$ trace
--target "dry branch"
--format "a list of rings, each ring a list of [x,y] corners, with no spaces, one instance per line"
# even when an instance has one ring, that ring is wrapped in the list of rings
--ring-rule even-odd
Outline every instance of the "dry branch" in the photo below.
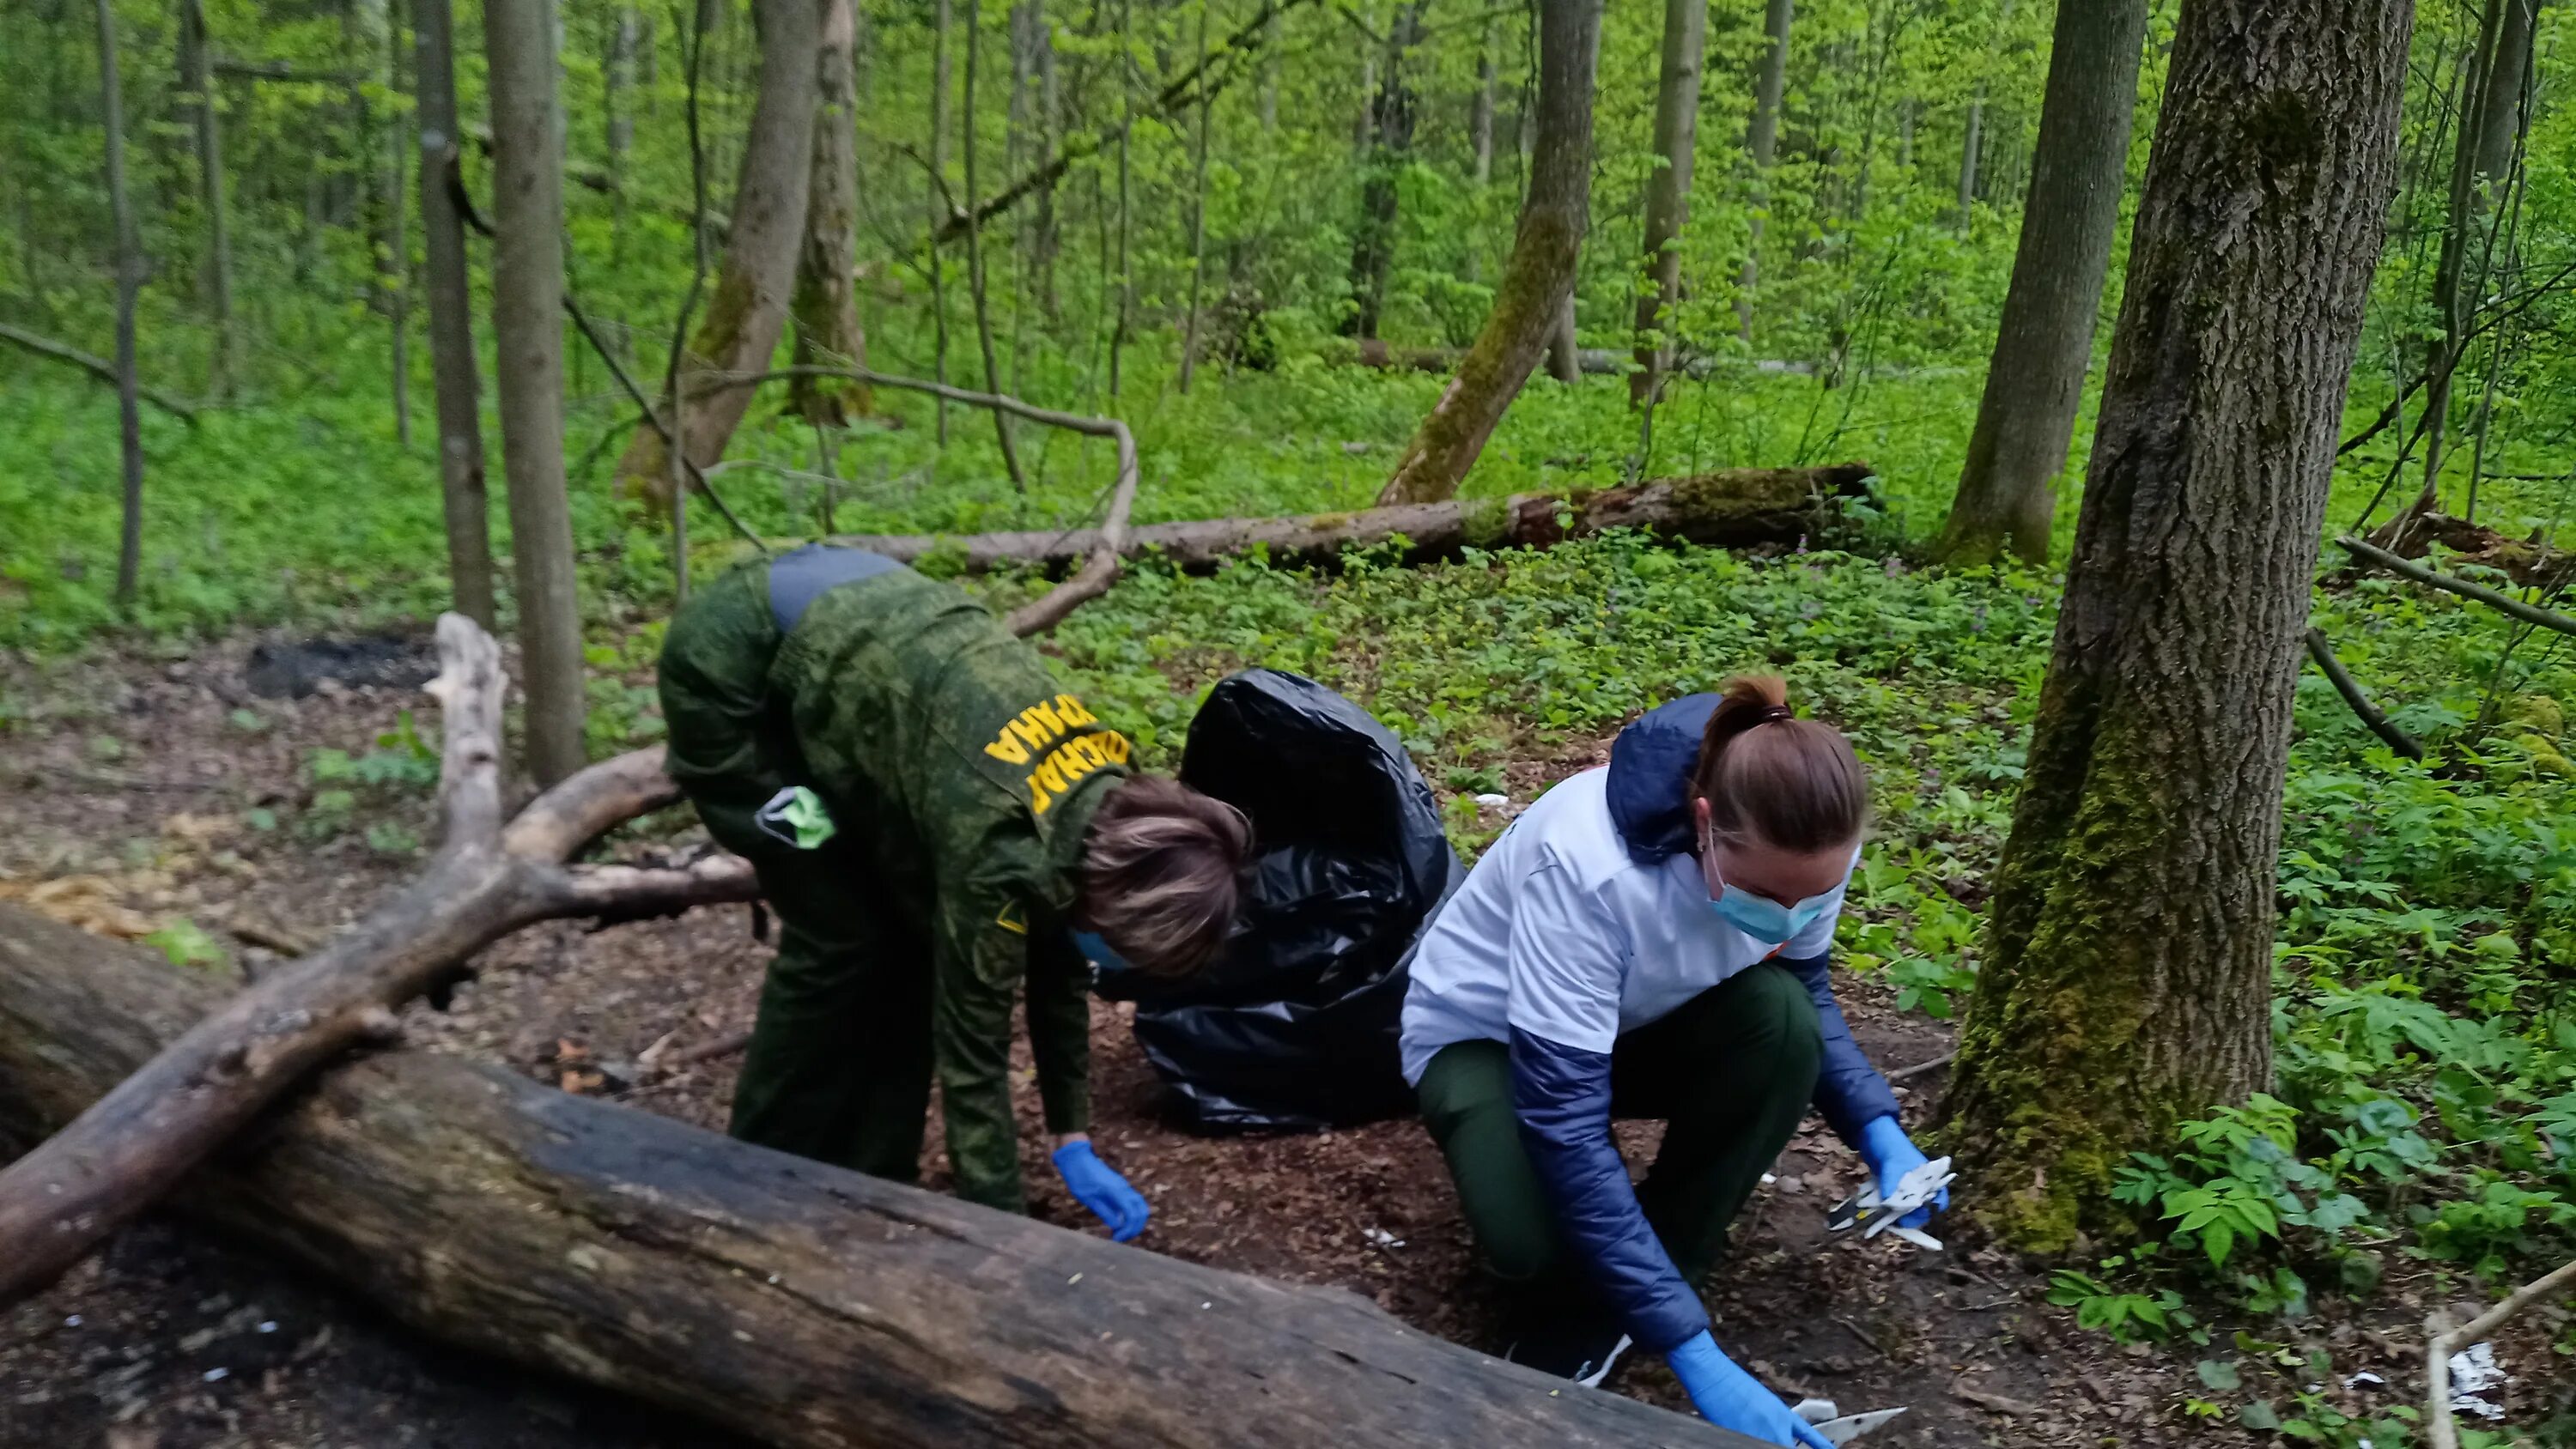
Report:
[[[1635,528],[1710,546],[1778,545],[1829,533],[1838,521],[1840,502],[1870,497],[1871,467],[1857,462],[1810,469],[1740,469],[1594,492],[1518,495],[1502,500],[1453,500],[1302,517],[1213,519],[1150,525],[1130,530],[1117,547],[1128,556],[1159,554],[1184,569],[1206,572],[1228,558],[1260,550],[1274,563],[1331,566],[1348,550],[1403,540],[1408,562],[1454,557],[1464,548],[1541,547],[1614,528]],[[845,536],[835,541],[910,562],[930,554],[959,559],[970,574],[1033,565],[1058,572],[1079,558],[1099,558],[1105,531],[1004,531],[968,536]]]
[[[723,856],[672,869],[567,866],[569,857],[606,829],[678,797],[653,750],[632,754],[580,771],[503,825],[499,775],[504,678],[493,638],[462,615],[448,614],[437,626],[442,672],[429,688],[444,706],[445,745],[440,799],[446,838],[424,872],[316,954],[274,971],[195,1026],[53,1138],[0,1172],[0,1304],[43,1286],[119,1225],[152,1204],[288,1087],[381,1031],[387,1012],[453,977],[477,950],[524,925],[551,917],[664,915],[696,904],[749,899],[756,891],[746,862]]]
[[[2526,623],[2576,636],[2576,618],[2542,608],[2485,586],[2459,579],[2349,535],[2337,538],[2337,544],[2361,560],[2426,585],[2481,602]]]
[[[313,1267],[428,1334],[567,1374],[790,1449],[1245,1449],[1342,1444],[1378,1449],[1754,1449],[1752,1442],[1680,1416],[1490,1359],[1413,1330],[1348,1292],[1262,1282],[754,1147],[621,1106],[558,1092],[498,1067],[426,1052],[388,1051],[343,1066],[189,1181],[177,1204]],[[184,1032],[220,993],[148,952],[0,907],[0,1140],[24,1141],[70,1118]]]
[[[2306,631],[2306,646],[2310,656],[2359,719],[2395,751],[2407,758],[2419,761],[2425,757],[2422,745],[2392,723],[2371,701],[2334,653],[2331,643],[2322,630],[2312,627]]]
[[[118,377],[113,363],[10,324],[0,323],[0,339],[31,353],[83,369],[111,387],[117,385]],[[195,407],[157,388],[138,384],[138,396],[192,425],[198,421]]]
[[[2530,1307],[2576,1286],[2576,1260],[2519,1289],[2493,1308],[2464,1325],[2431,1334],[2427,1346],[2428,1399],[2427,1422],[2428,1449],[2458,1449],[2449,1374],[2449,1359],[2465,1346],[2483,1340],[2510,1319]]]
[[[1016,635],[1023,637],[1050,629],[1079,605],[1105,593],[1114,582],[1129,547],[1129,520],[1139,479],[1137,449],[1131,432],[1117,419],[1073,414],[1037,407],[1007,395],[973,392],[941,383],[879,373],[863,368],[802,365],[763,373],[727,375],[704,380],[703,391],[754,386],[768,381],[806,377],[842,378],[901,391],[911,391],[1113,441],[1117,451],[1115,485],[1101,529],[1080,534],[1086,541],[1067,555],[1065,565],[1080,557],[1080,567],[1045,595],[1009,615],[1004,623]],[[918,556],[878,550],[905,559]]]

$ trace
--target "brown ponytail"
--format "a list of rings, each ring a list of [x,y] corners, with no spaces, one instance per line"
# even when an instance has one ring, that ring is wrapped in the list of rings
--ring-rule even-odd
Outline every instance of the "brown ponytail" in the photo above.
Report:
[[[1814,852],[1857,841],[1868,821],[1867,779],[1848,741],[1838,730],[1817,721],[1796,719],[1786,703],[1786,684],[1781,678],[1745,676],[1727,681],[1719,706],[1707,724],[1691,780],[1691,795],[1709,801],[1712,834],[1729,843],[1751,841],[1788,851]]]

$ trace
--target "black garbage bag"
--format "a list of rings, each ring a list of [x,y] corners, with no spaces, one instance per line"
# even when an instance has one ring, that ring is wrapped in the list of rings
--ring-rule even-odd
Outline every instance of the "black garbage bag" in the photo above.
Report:
[[[1243,809],[1256,829],[1256,853],[1237,930],[1218,960],[1186,981],[1157,981],[1129,971],[1103,978],[1102,995],[1138,1002],[1133,1030],[1185,1125],[1200,1130],[1305,1130],[1382,1119],[1411,1111],[1412,1098],[1399,1073],[1398,1032],[1411,946],[1435,909],[1464,880],[1464,869],[1446,840],[1436,799],[1395,736],[1357,706],[1311,679],[1258,668],[1222,680],[1192,721],[1180,772],[1183,782]]]

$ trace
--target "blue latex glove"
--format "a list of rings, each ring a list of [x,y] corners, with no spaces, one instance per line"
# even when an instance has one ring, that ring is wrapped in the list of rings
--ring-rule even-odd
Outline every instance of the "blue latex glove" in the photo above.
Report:
[[[1779,1398],[1726,1356],[1706,1330],[1667,1352],[1667,1361],[1703,1418],[1716,1425],[1788,1449],[1836,1449],[1832,1443],[1792,1413]]]
[[[1150,1216],[1150,1204],[1122,1176],[1100,1159],[1088,1141],[1078,1141],[1059,1148],[1051,1157],[1073,1197],[1111,1228],[1113,1240],[1124,1243],[1133,1239],[1145,1229]]]
[[[1872,1120],[1863,1128],[1858,1150],[1870,1168],[1882,1198],[1892,1193],[1906,1174],[1928,1162],[1925,1156],[1909,1139],[1895,1115],[1885,1115]],[[1899,1221],[1898,1226],[1919,1229],[1929,1222],[1933,1210],[1947,1210],[1950,1196],[1944,1187],[1931,1206],[1920,1209]]]

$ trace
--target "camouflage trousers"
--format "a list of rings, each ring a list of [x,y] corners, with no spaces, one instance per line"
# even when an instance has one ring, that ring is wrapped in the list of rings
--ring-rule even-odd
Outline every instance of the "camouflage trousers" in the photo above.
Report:
[[[777,789],[804,782],[783,710],[771,708],[771,670],[780,640],[768,601],[764,568],[753,564],[702,587],[675,616],[666,639],[661,680],[670,769],[719,844],[751,861],[780,928],[780,947],[766,974],[753,1035],[735,1091],[729,1131],[744,1140],[901,1182],[917,1181],[932,1074],[932,953],[923,929],[900,914],[886,891],[871,888],[867,822],[837,818],[839,833],[815,850],[798,849],[760,830],[751,817]]]

